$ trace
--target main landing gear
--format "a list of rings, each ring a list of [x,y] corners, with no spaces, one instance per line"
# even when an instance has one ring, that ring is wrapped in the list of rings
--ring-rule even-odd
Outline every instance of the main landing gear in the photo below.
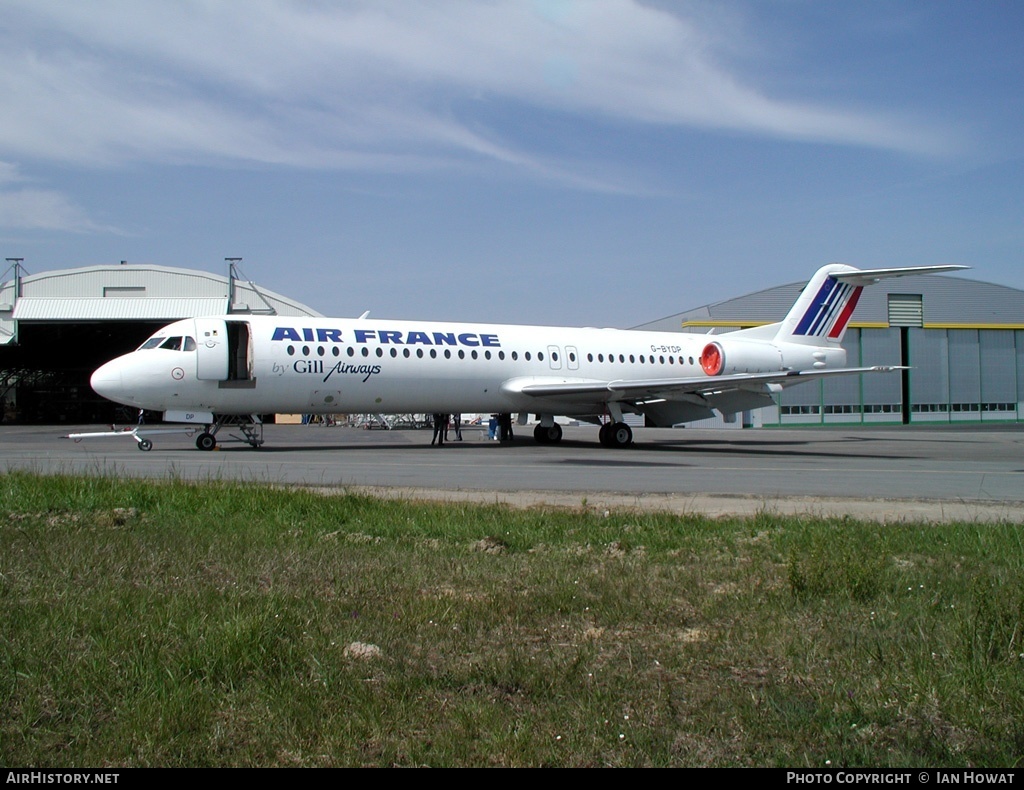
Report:
[[[204,451],[212,451],[217,447],[217,441],[216,436],[220,429],[226,425],[238,428],[244,437],[236,437],[247,443],[254,448],[259,448],[264,443],[263,434],[263,425],[258,415],[239,416],[233,415],[217,415],[214,423],[207,426],[206,430],[198,435],[195,442],[198,449]]]
[[[541,423],[536,426],[534,432],[534,437],[537,442],[541,444],[555,444],[561,441],[563,432],[561,426],[556,423],[546,426]]]
[[[624,448],[630,446],[633,441],[633,433],[631,427],[623,421],[621,411],[611,414],[612,421],[601,425],[599,435],[600,444],[605,447],[612,448]],[[534,438],[540,444],[555,444],[561,441],[563,434],[561,426],[555,422],[552,417],[541,415],[541,420],[534,429]]]
[[[599,441],[602,446],[612,448],[623,448],[629,446],[633,440],[633,435],[630,426],[624,422],[617,422],[602,424],[599,433]]]

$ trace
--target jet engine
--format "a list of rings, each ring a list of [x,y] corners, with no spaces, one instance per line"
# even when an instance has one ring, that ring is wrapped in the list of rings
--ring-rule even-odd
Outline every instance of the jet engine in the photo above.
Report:
[[[773,343],[722,339],[706,344],[700,356],[700,364],[705,373],[710,376],[796,370],[813,370],[844,367],[846,363],[846,352],[841,346],[831,347],[791,343]]]
[[[705,373],[710,376],[744,373],[757,373],[784,370],[781,350],[769,343],[758,343],[746,341],[731,341],[724,339],[706,344],[700,356],[700,364]]]

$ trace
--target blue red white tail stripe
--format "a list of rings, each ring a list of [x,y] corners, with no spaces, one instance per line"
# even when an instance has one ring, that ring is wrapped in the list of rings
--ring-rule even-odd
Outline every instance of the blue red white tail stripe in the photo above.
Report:
[[[821,287],[795,328],[793,335],[824,337],[836,339],[841,337],[858,301],[863,287],[841,282],[832,277],[826,277]]]

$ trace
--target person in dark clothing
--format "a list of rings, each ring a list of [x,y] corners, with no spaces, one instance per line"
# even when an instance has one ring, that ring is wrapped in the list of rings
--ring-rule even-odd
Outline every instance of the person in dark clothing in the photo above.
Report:
[[[451,427],[453,428],[455,435],[455,441],[462,441],[461,424],[461,414],[453,414],[451,417]]]
[[[513,437],[512,426],[512,417],[510,413],[499,414],[500,441],[504,442],[511,441]]]
[[[432,447],[437,442],[437,446],[443,446],[444,440],[445,427],[447,420],[447,415],[436,413],[432,415],[433,417],[433,436],[431,442]]]

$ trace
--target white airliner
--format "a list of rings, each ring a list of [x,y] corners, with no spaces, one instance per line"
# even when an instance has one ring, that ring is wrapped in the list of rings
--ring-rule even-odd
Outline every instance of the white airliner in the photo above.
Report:
[[[968,267],[951,265],[860,270],[844,264],[828,264],[816,272],[782,322],[713,336],[633,330],[354,319],[231,315],[180,320],[162,328],[136,350],[97,368],[90,381],[95,392],[118,403],[163,413],[164,420],[205,426],[195,442],[201,450],[214,449],[218,431],[226,424],[240,425],[250,445],[262,445],[261,413],[505,413],[536,414],[540,419],[533,436],[540,443],[557,443],[563,434],[555,416],[572,416],[600,424],[600,444],[622,448],[632,443],[632,429],[622,420],[625,413],[644,414],[647,425],[666,426],[768,406],[781,388],[821,377],[896,370],[891,366],[846,368],[846,351],[839,345],[863,287],[883,278],[954,271]]]

